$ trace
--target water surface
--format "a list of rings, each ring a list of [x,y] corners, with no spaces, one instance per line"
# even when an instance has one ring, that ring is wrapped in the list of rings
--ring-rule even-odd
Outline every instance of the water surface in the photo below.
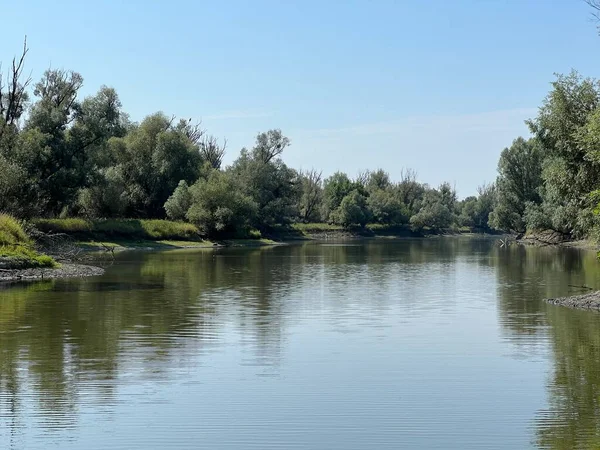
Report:
[[[600,288],[600,268],[593,253],[569,249],[500,248],[493,239],[446,238],[421,240],[353,242],[347,245],[307,244],[270,248],[121,253],[104,276],[90,279],[48,281],[0,289],[0,449],[33,449],[416,449],[589,449],[600,445],[600,314],[566,309],[542,302],[545,297],[585,292],[584,286]]]

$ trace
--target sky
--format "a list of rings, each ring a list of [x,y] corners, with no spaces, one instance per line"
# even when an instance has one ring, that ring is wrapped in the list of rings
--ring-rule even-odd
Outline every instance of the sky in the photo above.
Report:
[[[478,185],[495,180],[499,153],[517,137],[529,135],[524,120],[534,117],[556,74],[577,70],[584,76],[600,77],[600,35],[584,0],[442,0],[299,1],[99,0],[94,1],[0,0],[3,33],[0,56],[5,65],[19,52],[26,34],[30,50],[26,68],[37,80],[48,67],[75,70],[84,76],[83,96],[95,93],[104,84],[115,88],[132,119],[138,121],[156,111],[201,121],[209,133],[229,141],[225,163],[232,163],[242,147],[251,147],[258,132],[279,127],[292,143],[283,156],[284,162],[297,169],[321,168],[325,177],[340,169],[353,177],[364,169],[384,168],[396,180],[404,167],[416,170],[419,180],[435,186],[446,180],[456,186],[460,197],[475,194]]]

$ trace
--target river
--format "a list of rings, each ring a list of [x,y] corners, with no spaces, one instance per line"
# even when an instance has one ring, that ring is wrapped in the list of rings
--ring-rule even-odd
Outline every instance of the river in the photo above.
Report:
[[[378,240],[328,244],[314,242],[289,246],[120,253],[102,277],[37,282],[0,288],[0,449],[344,449],[586,449],[600,446],[600,314],[547,305],[542,298],[586,292],[581,286],[600,288],[600,266],[593,253],[574,249],[499,247],[494,239],[436,238],[419,240]]]

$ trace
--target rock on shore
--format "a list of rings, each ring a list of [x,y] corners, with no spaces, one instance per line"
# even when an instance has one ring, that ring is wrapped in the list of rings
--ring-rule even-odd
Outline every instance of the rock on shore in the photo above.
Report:
[[[73,278],[94,276],[98,276],[104,274],[104,269],[98,267],[80,264],[63,264],[57,268],[40,268],[24,269],[4,270],[0,271],[0,282],[6,281],[27,280],[63,278]]]
[[[592,310],[596,310],[600,311],[600,291],[597,291],[586,294],[552,299],[547,299],[546,301],[551,304],[575,308]]]

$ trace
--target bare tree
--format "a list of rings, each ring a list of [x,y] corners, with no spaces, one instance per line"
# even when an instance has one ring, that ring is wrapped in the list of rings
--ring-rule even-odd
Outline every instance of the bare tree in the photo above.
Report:
[[[184,133],[184,134],[193,144],[197,145],[201,145],[201,141],[204,135],[205,135],[205,131],[202,127],[201,121],[193,123],[191,118],[186,121],[183,119],[180,120],[176,128]],[[174,121],[174,115],[172,120],[171,118],[171,123]]]
[[[322,171],[318,171],[314,169],[299,172],[302,186],[302,192],[300,208],[301,219],[305,222],[309,222],[315,215],[322,200]]]
[[[594,19],[598,22],[600,22],[600,0],[584,0],[592,9],[591,15],[592,15]]]
[[[411,212],[413,212],[415,204],[423,190],[423,186],[417,181],[417,172],[410,168],[406,169],[402,168],[400,176],[400,181],[396,186],[404,204],[408,207]]]
[[[200,151],[203,160],[208,162],[214,169],[219,169],[221,166],[223,157],[225,153],[227,144],[227,140],[225,138],[222,146],[218,143],[217,138],[211,135],[205,135],[199,143]]]
[[[6,76],[6,82],[3,82],[2,68],[0,64],[0,118],[2,119],[0,125],[0,135],[1,137],[6,127],[14,125],[22,115],[24,111],[27,98],[27,88],[32,80],[30,76],[21,81],[23,74],[25,58],[28,52],[27,39],[25,36],[22,53],[19,58],[15,57],[13,58],[10,72]]]
[[[358,173],[355,180],[356,183],[364,187],[366,186],[370,177],[371,173],[369,170],[362,170],[358,172]]]

